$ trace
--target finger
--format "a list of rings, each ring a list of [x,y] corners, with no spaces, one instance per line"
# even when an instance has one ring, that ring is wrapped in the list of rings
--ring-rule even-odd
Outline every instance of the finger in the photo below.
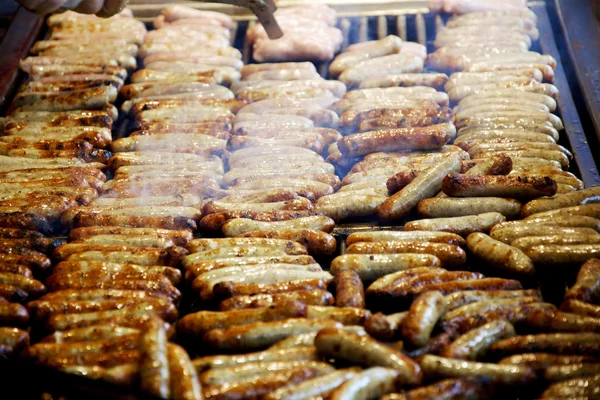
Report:
[[[76,12],[84,14],[95,14],[100,11],[103,5],[103,0],[84,0],[79,6],[74,9]]]
[[[104,4],[102,8],[96,15],[105,18],[110,17],[115,15],[122,11],[126,6],[129,0],[105,0]]]

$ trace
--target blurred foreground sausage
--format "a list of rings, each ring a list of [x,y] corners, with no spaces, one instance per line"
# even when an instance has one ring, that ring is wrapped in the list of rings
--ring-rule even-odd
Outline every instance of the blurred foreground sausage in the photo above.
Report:
[[[361,372],[343,384],[330,395],[330,400],[344,400],[348,399],[365,400],[379,398],[384,395],[395,391],[396,380],[399,374],[399,372],[391,368],[376,367],[372,367]]]
[[[486,390],[485,385],[480,381],[476,379],[446,379],[431,385],[413,389],[403,393],[397,393],[391,394],[381,397],[381,400],[424,400],[431,399],[448,400],[471,399],[475,400],[489,397],[489,390]]]
[[[169,398],[170,394],[169,379],[169,365],[167,353],[167,340],[166,333],[160,320],[157,318],[151,320],[148,324],[145,331],[140,335],[139,344],[141,357],[140,364],[140,385],[142,390],[147,393],[165,399]]]
[[[361,370],[357,367],[353,368],[342,369],[295,385],[291,385],[274,391],[264,397],[265,400],[279,400],[283,399],[292,400],[307,400],[319,396],[326,396],[342,384],[356,375]]]
[[[168,355],[170,383],[170,397],[176,400],[203,400],[201,388],[196,371],[186,351],[181,347],[175,344],[168,343]]]

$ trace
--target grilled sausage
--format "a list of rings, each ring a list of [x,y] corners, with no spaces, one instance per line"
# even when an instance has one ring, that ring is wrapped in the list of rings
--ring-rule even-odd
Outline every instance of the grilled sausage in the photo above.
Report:
[[[583,354],[593,356],[600,354],[599,343],[598,339],[600,335],[595,333],[545,333],[540,334],[517,336],[499,341],[493,344],[490,348],[491,352],[498,355],[506,355],[530,352],[546,352],[564,354]]]
[[[57,331],[41,340],[42,343],[72,343],[90,341],[104,340],[131,334],[139,333],[139,329],[120,326],[115,326],[106,325],[102,326],[92,326],[88,327],[71,329],[62,331]]]
[[[170,378],[169,364],[167,350],[167,340],[166,333],[162,324],[158,319],[151,319],[147,326],[147,330],[141,333],[139,338],[140,360],[140,386],[143,391],[161,398],[169,398],[170,394],[169,380]]]
[[[520,250],[492,238],[482,233],[473,233],[467,237],[467,243],[470,251],[479,258],[484,260],[490,265],[497,268],[503,269],[511,273],[520,275],[531,276],[536,272],[532,261]]]
[[[600,319],[596,317],[593,317],[558,311],[548,310],[537,310],[530,314],[525,321],[528,325],[534,328],[546,331],[567,332],[600,332]]]
[[[464,377],[477,377],[482,378],[494,383],[509,384],[522,384],[530,382],[535,379],[535,372],[530,368],[526,366],[510,366],[451,359],[430,355],[426,355],[422,357],[420,364],[425,375],[431,377],[463,378]]]
[[[381,397],[382,400],[429,400],[436,399],[441,400],[482,399],[488,397],[488,392],[483,383],[476,379],[446,379],[434,384],[420,388],[410,390],[401,394],[394,393]]]
[[[566,300],[560,305],[561,310],[571,312],[575,314],[592,317],[600,318],[600,306],[593,304],[588,303],[578,300],[570,299],[572,300]]]
[[[207,356],[195,359],[192,362],[198,374],[206,370],[239,366],[250,363],[266,362],[285,361],[289,362],[294,361],[316,361],[318,356],[315,348],[311,346],[303,346],[305,347],[291,348],[287,349],[269,350],[245,354],[233,355],[229,355]]]
[[[312,319],[327,319],[334,320],[341,323],[346,326],[362,326],[371,315],[370,311],[351,307],[338,307],[316,306],[308,306],[307,318]]]
[[[278,389],[265,396],[265,400],[276,400],[280,399],[297,400],[305,400],[319,396],[326,396],[345,382],[354,377],[361,370],[356,368],[343,369],[297,384]]]
[[[18,326],[20,327],[26,325],[29,320],[29,314],[27,310],[23,305],[16,303],[0,302],[0,324],[3,326]]]
[[[540,293],[536,290],[530,289],[532,290],[472,290],[455,292],[450,294],[445,297],[448,311],[455,309],[464,305],[488,300],[519,297],[539,297],[541,301]]]
[[[399,254],[406,253],[429,254],[438,257],[443,266],[458,266],[465,263],[466,257],[464,252],[460,247],[443,243],[406,242],[404,241],[393,241],[389,242],[366,242],[353,244],[347,248],[347,254]]]
[[[327,217],[319,216],[313,216],[288,221],[268,222],[253,221],[245,218],[237,218],[226,223],[222,226],[222,230],[225,236],[232,237],[241,235],[248,232],[264,230],[293,229],[312,229],[324,231],[328,233],[332,230],[335,224],[333,220]]]
[[[402,323],[402,334],[408,343],[416,347],[420,347],[426,344],[431,337],[431,333],[441,315],[445,314],[446,308],[445,301],[443,295],[439,292],[433,291],[419,295],[412,304],[407,314]]]
[[[301,302],[291,302],[282,307],[259,308],[247,310],[236,310],[223,312],[201,311],[187,315],[177,322],[178,331],[187,335],[201,336],[212,329],[226,329],[233,326],[246,324],[259,321],[267,322],[280,320],[288,318],[299,318],[307,316],[307,308]]]
[[[584,189],[573,193],[561,194],[548,199],[539,199],[531,201],[524,206],[522,213],[524,217],[526,217],[543,212],[586,204],[591,201],[595,201],[600,194],[600,188],[594,187]]]
[[[394,297],[402,298],[403,297],[417,295],[426,291],[437,290],[446,295],[459,291],[470,290],[511,290],[522,289],[520,282],[514,280],[495,278],[483,278],[479,279],[456,280],[447,282],[437,283],[427,283],[418,287],[399,290],[394,290]]]
[[[312,361],[298,360],[300,361],[281,361],[259,362],[250,362],[235,366],[222,368],[214,368],[204,372],[199,376],[200,382],[204,385],[220,385],[239,382],[266,376],[275,372],[283,371],[300,366],[311,366],[328,368],[323,363]]]
[[[549,225],[527,224],[514,224],[511,226],[505,226],[501,225],[492,230],[490,233],[491,238],[508,244],[522,237],[537,236],[560,235],[571,235],[575,234],[582,235],[597,235],[598,233],[594,229],[588,228],[578,228],[554,226]]]
[[[155,237],[165,237],[171,239],[176,246],[185,246],[186,243],[192,239],[192,235],[191,231],[184,231],[144,228],[129,228],[113,226],[106,226],[102,227],[77,228],[69,231],[69,240],[80,240],[99,235],[106,235],[110,234],[121,235],[139,235]]]
[[[345,360],[358,364],[374,367],[378,366],[394,368],[399,372],[399,378],[404,382],[408,384],[418,384],[421,379],[421,371],[418,365],[409,358],[400,353],[389,348],[366,336],[361,336],[336,329],[324,329],[317,334],[315,341],[315,345],[319,354],[329,357]]]
[[[551,218],[557,216],[576,216],[574,215],[589,216],[595,218],[600,218],[600,204],[585,204],[583,205],[563,208],[530,215],[525,219],[528,220],[534,218]]]
[[[280,239],[260,238],[228,238],[226,239],[195,239],[189,242],[187,246],[188,250],[192,253],[199,253],[229,247],[233,248],[238,247],[252,247],[256,246],[280,249],[291,255],[299,255],[306,254],[306,249],[301,245],[293,241]]]
[[[357,272],[352,270],[342,270],[334,274],[334,278],[336,285],[336,307],[346,307],[365,308],[364,289],[361,279]]]
[[[557,189],[556,182],[549,178],[532,178],[525,176],[516,176],[512,175],[504,176],[473,176],[454,174],[450,174],[445,177],[442,183],[442,189],[446,195],[457,197],[497,197],[532,198],[543,196],[553,196]]]
[[[6,272],[0,272],[0,284],[13,286],[22,290],[26,292],[33,297],[37,297],[43,294],[46,290],[46,288],[40,281],[18,274]]]
[[[441,231],[453,233],[465,236],[478,232],[489,232],[493,226],[505,221],[506,219],[502,214],[495,212],[490,212],[482,214],[463,216],[459,217],[427,219],[412,221],[405,224],[404,229],[409,231],[414,230],[420,230]]]
[[[591,228],[597,231],[600,231],[600,220],[586,216],[574,216],[568,217],[562,216],[558,216],[553,218],[534,218],[524,221],[513,221],[497,225],[494,229],[499,229],[512,226],[521,226],[529,224],[538,224],[562,227],[587,228]]]
[[[79,375],[88,379],[102,380],[111,383],[124,387],[132,387],[139,375],[139,367],[137,363],[130,363],[108,368],[104,368],[96,365],[94,366],[82,366],[78,365],[74,366],[68,366],[59,368],[60,371],[70,374]]]
[[[495,197],[489,197],[485,198],[477,197],[466,197],[464,198],[437,198],[427,199],[420,202],[417,209],[421,216],[431,218],[457,217],[494,212],[500,213],[509,219],[513,219],[519,216],[522,205],[518,200]]]
[[[384,341],[391,341],[397,336],[404,320],[408,314],[408,312],[401,312],[389,315],[385,315],[381,313],[377,313],[367,320],[365,324],[365,329],[370,335],[379,340]]]
[[[181,347],[175,344],[167,343],[167,351],[169,368],[170,388],[170,397],[177,400],[200,400],[203,398],[200,384],[194,367],[186,351]]]
[[[225,300],[219,305],[219,310],[223,311],[248,309],[275,306],[280,306],[297,300],[307,305],[330,306],[334,304],[334,299],[332,294],[323,290],[316,289],[314,290],[302,290],[285,293],[271,294],[262,294],[243,296],[235,296]]]
[[[441,356],[449,358],[461,359],[473,361],[480,359],[484,356],[490,346],[495,342],[515,335],[515,330],[511,323],[505,320],[500,320],[491,322],[464,334],[458,338],[442,351]]]
[[[498,364],[519,364],[526,365],[535,370],[545,370],[547,367],[555,365],[567,365],[581,363],[596,363],[600,360],[594,356],[578,355],[560,355],[545,353],[526,353],[507,357],[500,360]]]
[[[204,337],[205,342],[220,349],[254,349],[269,346],[289,336],[316,331],[329,327],[337,328],[342,325],[332,320],[318,320],[296,319],[295,318],[272,322],[257,322],[245,325],[232,327],[224,330],[216,329],[209,331]]]
[[[74,314],[57,314],[49,318],[46,324],[50,329],[57,330],[69,329],[71,327],[77,327],[81,325],[87,326],[91,325],[94,321],[111,318],[127,316],[131,317],[138,316],[147,316],[156,315],[168,321],[174,321],[176,317],[177,311],[173,304],[160,299],[155,299],[133,304],[121,309],[106,311],[90,312]]]
[[[511,242],[511,246],[518,248],[524,251],[535,246],[544,245],[558,245],[581,244],[596,244],[600,243],[600,237],[597,235],[573,234],[566,234],[564,235],[534,236],[524,237],[518,238]]]
[[[424,199],[432,197],[440,191],[443,179],[446,174],[460,171],[461,166],[460,157],[451,155],[449,158],[416,177],[414,180],[401,190],[389,198],[377,207],[377,215],[382,218],[387,219],[398,219],[405,216]]]
[[[261,294],[279,294],[289,292],[300,291],[323,290],[334,279],[332,278],[325,280],[317,278],[290,280],[269,284],[260,283],[254,284],[237,283],[228,281],[218,283],[214,288],[214,292],[217,297],[222,298],[237,296],[243,296]]]
[[[234,385],[230,384],[226,384],[219,386],[210,386],[204,388],[204,395],[208,398],[221,399],[244,398],[259,398],[273,391],[291,384],[297,384],[334,371],[332,367],[323,363],[310,363],[306,365],[300,365],[284,371],[274,372],[270,374],[238,383]]]
[[[395,382],[399,374],[396,370],[389,368],[373,367],[356,374],[354,377],[348,380],[330,394],[332,400],[354,399],[359,400],[366,400],[380,397],[395,390]]]
[[[570,264],[579,264],[584,262],[597,255],[600,250],[600,245],[596,244],[583,244],[579,245],[547,245],[535,246],[525,251],[525,254],[535,263],[545,265]],[[581,229],[589,229],[587,228],[578,228]]]
[[[283,230],[260,231],[255,231],[246,233],[240,236],[245,237],[282,239],[295,241],[305,246],[310,254],[317,255],[330,255],[334,253],[337,246],[335,238],[329,234],[321,231],[308,229],[281,229]]]
[[[405,241],[430,242],[445,243],[465,247],[466,243],[464,239],[458,235],[444,232],[420,231],[373,231],[369,232],[358,232],[350,234],[346,240],[346,245],[349,246],[358,242],[384,242],[396,240]]]

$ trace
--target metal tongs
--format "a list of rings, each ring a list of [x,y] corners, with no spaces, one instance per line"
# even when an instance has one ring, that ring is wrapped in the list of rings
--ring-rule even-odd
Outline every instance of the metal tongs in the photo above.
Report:
[[[228,4],[248,8],[255,14],[258,20],[264,28],[267,34],[270,39],[278,39],[282,37],[283,33],[275,18],[274,13],[277,9],[277,8],[273,0],[196,0],[203,2],[210,2]]]

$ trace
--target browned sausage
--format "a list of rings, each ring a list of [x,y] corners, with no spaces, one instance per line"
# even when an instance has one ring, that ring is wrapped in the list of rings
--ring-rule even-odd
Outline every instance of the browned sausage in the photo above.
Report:
[[[598,295],[600,294],[600,259],[593,258],[586,261],[579,270],[575,284],[569,289],[565,295],[565,300],[580,300],[584,302],[593,302],[598,299]]]
[[[328,373],[333,372],[333,367],[323,363],[319,363],[324,365],[315,365],[318,363],[313,363],[308,365],[301,365],[285,371],[279,371],[235,384],[225,384],[205,387],[203,390],[205,398],[227,400],[231,399],[252,398],[259,398],[279,388],[293,384],[297,384]]]
[[[440,148],[451,140],[456,133],[454,126],[450,123],[448,124],[440,124],[427,127],[387,129],[346,136],[338,141],[338,150],[346,157],[359,156],[379,151],[431,150]]]
[[[321,279],[303,279],[299,280],[293,280],[271,284],[255,284],[249,283],[247,284],[228,281],[217,283],[213,289],[215,296],[223,298],[237,296],[260,294],[276,294],[288,292],[292,292],[301,290],[306,291],[306,290],[325,289],[329,283]]]
[[[600,334],[594,333],[544,333],[540,334],[517,336],[502,340],[493,344],[490,348],[491,352],[498,355],[506,355],[530,352],[547,352],[563,354],[572,354],[594,356],[600,355]]]
[[[600,318],[585,316],[572,313],[550,310],[536,310],[530,314],[525,321],[528,325],[545,332],[595,332],[600,333]]]
[[[462,280],[431,284],[426,284],[417,288],[411,289],[397,293],[394,293],[395,296],[403,297],[416,295],[420,293],[432,290],[437,290],[446,295],[459,291],[470,290],[511,290],[522,289],[521,283],[519,281],[506,279],[494,278],[484,278],[480,279]]]
[[[295,241],[305,246],[310,254],[315,255],[330,255],[335,252],[337,244],[335,238],[331,235],[325,232],[308,229],[281,229],[283,230],[261,231],[256,231],[243,234],[241,237],[270,238],[275,239],[282,239]]]
[[[0,325],[5,326],[21,326],[26,325],[29,320],[29,314],[27,310],[23,305],[16,303],[0,302]]]
[[[243,309],[248,309],[273,306],[277,307],[293,301],[300,301],[306,305],[329,306],[334,304],[334,298],[332,293],[319,289],[313,290],[302,290],[285,293],[271,294],[263,294],[239,296],[235,296],[225,300],[219,305],[219,310],[223,311]]]
[[[419,388],[410,390],[404,393],[398,394],[391,394],[381,397],[381,400],[461,400],[472,399],[474,400],[488,398],[489,392],[481,381],[476,379],[445,379],[434,384]]]
[[[442,266],[455,267],[466,263],[466,257],[465,253],[460,247],[443,243],[412,242],[402,241],[391,241],[389,242],[374,242],[370,243],[366,242],[353,244],[347,248],[347,254],[393,254],[406,253],[429,254],[438,257],[442,262]]]
[[[524,364],[536,370],[543,370],[552,365],[567,365],[581,363],[600,363],[600,358],[583,355],[559,355],[547,353],[525,353],[506,357],[500,360],[498,364]]]
[[[565,300],[560,307],[561,310],[570,312],[575,314],[597,318],[600,318],[600,306],[593,304],[587,303],[580,300]]]
[[[212,329],[226,329],[233,326],[246,324],[259,321],[267,322],[280,320],[288,318],[299,318],[307,316],[307,309],[305,305],[295,300],[281,307],[258,308],[254,309],[212,312],[213,311],[201,311],[187,315],[178,321],[177,326],[178,331],[184,334],[189,335],[201,336]]]
[[[359,275],[354,270],[343,270],[338,272],[333,276],[336,284],[336,307],[348,307],[365,308],[364,287]]]
[[[418,384],[421,380],[422,375],[421,370],[417,364],[409,358],[400,353],[389,348],[366,336],[361,336],[351,333],[342,331],[338,329],[324,329],[318,333],[315,339],[315,345],[319,353],[324,356],[344,360],[363,365],[370,366],[379,366],[388,367],[396,369],[400,372],[400,377],[404,383],[413,384]]]
[[[403,322],[409,312],[394,313],[396,314],[386,315],[379,313],[375,314],[365,322],[364,328],[370,335],[379,340],[384,341],[391,341],[398,335]]]
[[[327,320],[292,318],[278,321],[268,322],[256,322],[249,324],[231,327],[225,330],[215,329],[208,332],[204,337],[204,341],[208,344],[220,349],[228,349],[235,350],[264,348],[290,336],[317,331],[329,327],[335,328],[343,326],[334,320]]]
[[[181,347],[175,344],[167,343],[167,350],[169,367],[170,389],[170,398],[177,400],[203,400],[201,388],[196,371],[186,351]]]
[[[408,314],[403,320],[401,329],[403,336],[408,343],[416,347],[420,347],[426,344],[429,339],[434,328],[438,320],[446,311],[446,305],[444,297],[439,291],[431,291],[419,295],[413,302],[408,312]]]
[[[493,175],[495,176],[472,176],[456,174],[451,174],[444,177],[442,184],[442,189],[445,194],[456,197],[484,197],[488,196],[493,197],[532,198],[544,196],[552,196],[556,194],[557,186],[555,181],[546,177],[541,178],[533,177],[509,175],[505,176]]]
[[[423,369],[424,374],[429,377],[446,377],[450,378],[477,377],[491,382],[505,384],[521,384],[530,382],[536,379],[535,371],[526,366],[500,365],[496,364],[457,360],[430,355],[426,355],[421,359],[420,364]]]
[[[497,320],[484,325],[469,332],[459,337],[442,351],[441,355],[445,357],[470,360],[474,361],[483,357],[491,345],[495,342],[515,335],[515,331],[513,325],[509,322],[505,320]]]

